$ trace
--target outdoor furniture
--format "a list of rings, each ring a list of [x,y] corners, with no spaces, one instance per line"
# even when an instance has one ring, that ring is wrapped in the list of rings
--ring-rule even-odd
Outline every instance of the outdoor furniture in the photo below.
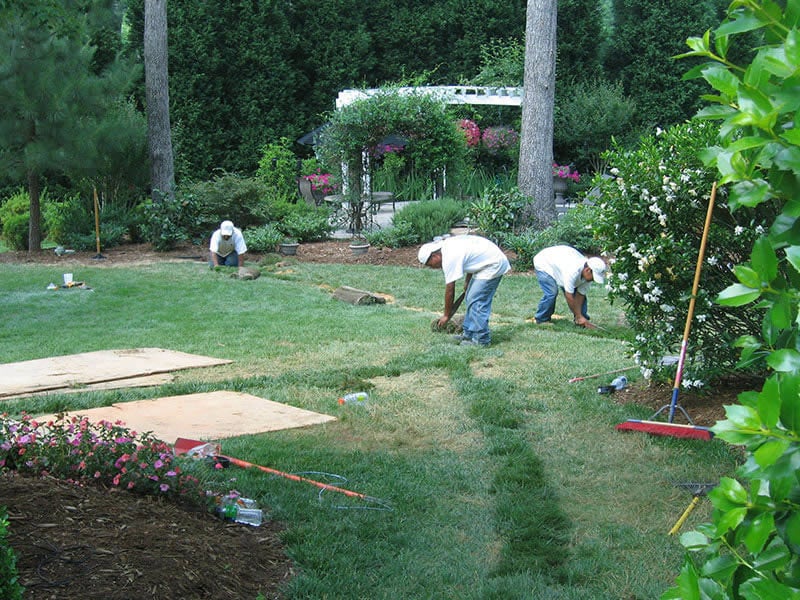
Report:
[[[362,196],[359,202],[351,203],[345,194],[326,195],[323,200],[332,207],[336,213],[344,213],[347,223],[347,230],[355,234],[360,234],[363,230],[372,228],[374,224],[374,216],[380,209],[381,205],[391,203],[394,211],[395,201],[393,192],[374,192]]]

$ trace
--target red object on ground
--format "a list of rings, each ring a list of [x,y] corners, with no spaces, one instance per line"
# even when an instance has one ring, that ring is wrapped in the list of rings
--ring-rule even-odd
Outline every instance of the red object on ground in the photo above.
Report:
[[[681,438],[689,438],[707,440],[712,440],[713,434],[709,428],[692,425],[687,425],[654,421],[629,419],[628,421],[618,424],[615,428],[620,431],[638,431],[656,435],[667,436]]]

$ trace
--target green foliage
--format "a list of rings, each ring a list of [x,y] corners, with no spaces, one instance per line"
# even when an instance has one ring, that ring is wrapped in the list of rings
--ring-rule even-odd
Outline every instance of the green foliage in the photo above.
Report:
[[[486,191],[481,199],[470,203],[469,208],[470,225],[475,228],[484,236],[500,244],[505,235],[514,233],[520,223],[524,209],[530,204],[531,199],[527,197],[516,187],[509,190],[504,190],[499,187],[495,186]]]
[[[322,132],[316,150],[322,161],[331,171],[340,169],[343,163],[347,168],[346,193],[358,198],[372,190],[365,188],[365,181],[371,183],[375,160],[382,140],[393,133],[409,140],[403,153],[421,177],[436,182],[437,189],[441,190],[443,174],[447,165],[462,156],[465,149],[462,136],[442,101],[423,93],[401,94],[389,88],[368,97],[360,99],[337,110],[332,114],[329,125]],[[368,160],[363,160],[366,153]]]
[[[704,97],[710,103],[698,116],[720,122],[718,144],[710,144],[704,155],[705,162],[718,170],[721,184],[729,186],[729,204],[737,213],[768,206],[779,213],[758,232],[751,252],[732,266],[736,282],[718,294],[717,301],[731,310],[750,305],[763,316],[760,329],[739,339],[743,365],[765,361],[771,373],[760,391],[743,392],[739,397],[740,404],[726,407],[726,419],[712,428],[717,437],[746,450],[746,461],[738,472],[739,479],[725,478],[709,496],[715,508],[712,521],[680,537],[689,554],[675,587],[667,591],[661,598],[796,598],[800,596],[800,485],[797,478],[797,463],[800,452],[800,353],[798,349],[798,305],[800,301],[800,232],[796,210],[800,187],[800,136],[797,123],[797,73],[800,68],[796,1],[781,5],[770,1],[734,0],[723,23],[712,32],[686,40],[691,51],[683,55],[707,61],[689,73],[709,83],[717,93]],[[735,45],[746,51],[751,63],[744,66],[731,62]]]
[[[458,222],[464,219],[467,214],[467,206],[463,203],[450,198],[444,198],[434,201],[420,201],[408,205],[396,213],[393,219],[394,227],[401,227],[401,233],[407,238],[411,237],[410,233],[403,233],[413,231],[418,243],[432,240],[434,237],[449,233],[450,229]]]
[[[372,247],[383,247],[396,248],[405,247],[421,243],[422,240],[415,230],[410,220],[402,220],[398,222],[394,220],[392,226],[367,232],[363,235]]]
[[[102,19],[98,16],[110,7],[94,2],[90,13],[97,19],[78,18],[70,2],[50,6],[52,11],[29,10],[24,3],[16,3],[3,14],[3,25],[0,29],[0,70],[0,93],[4,100],[0,105],[0,170],[18,181],[29,181],[32,202],[37,202],[39,180],[45,172],[68,176],[74,179],[87,175],[107,174],[115,169],[108,169],[106,152],[112,144],[122,145],[122,138],[135,133],[129,128],[121,129],[121,120],[116,119],[121,99],[126,94],[138,68],[119,56],[98,72],[94,57],[96,47],[88,43],[96,32],[93,24]],[[39,222],[33,222],[29,242],[37,250],[41,242]],[[135,163],[141,154],[127,153],[124,159]],[[142,128],[135,131],[139,143],[144,139]],[[35,211],[31,217],[39,218]]]
[[[0,505],[0,598],[8,600],[22,600],[24,588],[20,585],[16,565],[17,559],[13,550],[7,543],[9,521],[6,507]]]
[[[523,37],[516,39],[493,39],[481,47],[481,65],[479,73],[471,80],[472,84],[480,86],[522,86],[524,78],[524,61],[525,45]]]
[[[97,242],[93,202],[74,194],[61,200],[52,199],[43,206],[43,216],[48,239],[56,244],[77,250],[92,250],[96,248]],[[135,219],[140,214],[135,210],[130,210],[123,205],[104,204],[100,209],[99,219],[100,223],[100,241],[102,249],[120,245],[127,234],[141,226]]]
[[[29,213],[30,199],[28,192],[23,188],[19,190],[0,205],[0,232],[3,240],[10,249],[17,250],[28,250]]]
[[[195,239],[210,236],[223,220],[230,220],[240,229],[265,223],[267,218],[265,213],[268,193],[268,188],[260,179],[229,173],[222,173],[207,181],[191,183],[180,187],[179,192],[182,196],[190,197],[197,210],[196,221],[189,221],[194,228],[186,230],[189,237]]]
[[[145,226],[144,238],[150,242],[156,251],[166,251],[171,249],[182,242],[193,240],[193,231],[201,239],[203,235],[201,232],[198,203],[196,197],[190,193],[181,193],[179,189],[174,198],[166,197],[156,204],[149,200],[144,206]],[[205,235],[209,238],[215,229],[206,230]]]
[[[682,50],[683,40],[699,28],[708,27],[717,20],[727,0],[711,0],[700,2],[693,0],[672,0],[668,2],[653,2],[649,0],[612,0],[613,29],[609,51],[605,55],[605,76],[609,81],[622,83],[626,97],[634,99],[638,110],[639,123],[646,128],[657,126],[665,128],[672,124],[680,123],[691,116],[700,106],[699,96],[708,89],[696,82],[682,81],[686,65],[672,59]]]
[[[269,224],[251,228],[242,231],[245,239],[249,252],[262,253],[270,253],[275,252],[278,244],[285,239],[285,234],[274,224]]]
[[[256,174],[256,178],[260,180],[265,184],[269,194],[289,200],[297,197],[297,159],[291,148],[290,140],[284,137],[277,142],[269,143],[263,147]],[[315,172],[303,170],[303,174]]]
[[[331,234],[330,213],[328,207],[311,207],[304,203],[298,203],[292,211],[283,219],[274,225],[287,236],[295,239],[299,242],[308,242],[326,239]]]
[[[621,83],[614,84],[598,79],[583,82],[573,82],[563,88],[558,88],[558,97],[554,110],[554,154],[556,162],[572,163],[579,172],[604,172],[604,165],[600,157],[601,153],[609,149],[613,138],[622,141],[632,138],[637,103],[631,97],[625,97]]]
[[[601,241],[597,239],[595,232],[595,225],[600,209],[595,205],[583,203],[568,210],[552,225],[544,229],[528,229],[517,234],[504,236],[503,245],[514,251],[517,256],[515,263],[515,269],[533,269],[533,257],[541,250],[547,247],[563,244],[569,245],[588,255],[599,255],[602,251]]]
[[[700,163],[699,152],[716,139],[716,130],[708,124],[693,123],[673,127],[659,135],[644,137],[636,151],[616,149],[604,155],[614,178],[597,178],[600,194],[597,233],[614,261],[607,282],[610,298],[622,300],[628,320],[638,335],[631,345],[635,358],[647,376],[665,380],[673,378],[674,366],[662,366],[662,357],[676,353],[684,328],[714,173]],[[748,211],[732,214],[722,201],[726,190],[720,189],[717,196],[706,248],[683,376],[683,385],[701,387],[716,377],[732,372],[738,357],[731,344],[739,335],[758,332],[758,315],[752,310],[726,310],[714,304],[713,297],[730,283],[730,267],[743,259],[770,210]]]

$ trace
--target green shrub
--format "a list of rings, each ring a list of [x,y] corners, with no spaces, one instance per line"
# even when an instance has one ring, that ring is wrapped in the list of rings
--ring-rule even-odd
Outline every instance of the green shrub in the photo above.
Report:
[[[17,560],[13,549],[9,546],[7,541],[8,521],[8,516],[6,507],[0,505],[0,598],[11,600],[22,600],[24,588],[19,584],[16,564]]]
[[[602,253],[602,244],[596,237],[594,226],[599,211],[598,207],[588,204],[579,204],[566,212],[551,226],[542,230],[529,229],[517,234],[505,236],[502,245],[514,251],[517,256],[514,267],[521,270],[533,268],[533,257],[541,250],[547,247],[563,244],[572,246],[588,255],[597,255]]]
[[[0,224],[3,240],[8,247],[14,250],[28,250],[30,196],[25,188],[20,188],[0,206]],[[46,193],[42,193],[41,198],[46,200]]]
[[[515,232],[525,208],[531,201],[516,187],[506,190],[498,186],[493,186],[484,192],[483,196],[469,205],[470,224],[486,237],[498,243],[502,243],[504,237]]]
[[[288,237],[294,238],[299,242],[309,242],[327,239],[331,233],[330,212],[327,207],[312,207],[304,203],[298,203],[284,219],[273,224]]]
[[[263,224],[268,221],[265,214],[269,188],[257,177],[245,177],[235,174],[224,173],[208,181],[193,183],[181,187],[179,195],[191,195],[197,217],[193,220],[183,219],[190,228],[186,233],[190,239],[203,239],[209,237],[223,220],[230,220],[240,229]]]
[[[283,136],[279,141],[266,144],[262,149],[262,155],[259,161],[256,177],[260,182],[264,184],[270,196],[277,197],[290,202],[298,193],[297,183],[298,171],[298,160],[291,148],[291,141]],[[320,164],[316,159],[310,159],[303,163],[304,174],[313,173]]]
[[[198,239],[203,239],[199,220],[196,197],[192,194],[179,191],[173,199],[165,198],[156,203],[149,201],[144,205],[145,221],[145,227],[144,238],[151,243],[156,251],[166,251],[172,249],[179,243],[193,239],[192,235],[197,235]],[[206,237],[210,238],[212,231],[205,232]]]
[[[278,244],[285,238],[285,234],[281,231],[273,224],[268,224],[259,227],[251,228],[244,230],[243,234],[249,251],[260,253],[266,253],[275,252]]]
[[[717,130],[706,122],[677,125],[657,135],[643,138],[638,148],[632,151],[617,149],[605,155],[614,178],[597,180],[601,192],[596,222],[598,235],[613,261],[607,283],[610,299],[624,302],[627,320],[638,334],[632,344],[635,358],[647,377],[671,380],[676,367],[662,365],[664,355],[675,354],[684,328],[708,203],[715,174],[702,166],[698,153],[716,142]],[[700,386],[734,369],[737,359],[732,343],[739,335],[759,332],[761,319],[754,310],[729,310],[714,304],[713,298],[731,282],[731,265],[744,260],[772,209],[742,210],[733,215],[724,201],[725,190],[721,188],[717,197],[706,249],[683,377],[684,387]]]
[[[60,201],[49,201],[43,208],[43,219],[47,229],[49,240],[57,244],[77,250],[85,251],[95,249],[97,244],[93,203],[76,194]],[[101,248],[107,248],[119,245],[130,231],[138,226],[136,219],[140,213],[128,209],[122,205],[115,207],[111,205],[103,205],[99,214]]]
[[[417,202],[407,205],[394,216],[393,222],[396,227],[410,228],[417,237],[418,242],[423,242],[448,233],[454,224],[464,219],[467,215],[467,206],[463,203],[450,198],[443,198],[439,200]]]
[[[372,246],[379,247],[399,248],[419,244],[423,242],[413,228],[411,222],[407,221],[402,221],[389,227],[364,233],[365,238]]]
[[[708,495],[713,508],[710,521],[680,536],[687,553],[674,587],[664,592],[661,599],[696,598],[797,598],[800,592],[800,489],[797,464],[800,453],[800,354],[798,350],[798,311],[800,303],[800,232],[797,203],[800,187],[800,138],[797,126],[797,73],[800,68],[796,2],[734,1],[730,3],[726,18],[718,28],[687,40],[692,60],[702,59],[690,73],[705,80],[714,93],[703,97],[710,104],[699,113],[702,118],[717,121],[715,137],[701,155],[727,188],[727,201],[751,239],[757,237],[728,268],[728,285],[715,300],[734,313],[749,305],[760,317],[751,334],[740,337],[735,343],[743,350],[740,365],[761,364],[770,368],[760,390],[741,392],[735,405],[726,407],[726,418],[712,428],[717,437],[744,454],[735,478],[723,478]],[[754,211],[767,208],[758,219],[747,218]],[[742,65],[736,56],[750,61]]]

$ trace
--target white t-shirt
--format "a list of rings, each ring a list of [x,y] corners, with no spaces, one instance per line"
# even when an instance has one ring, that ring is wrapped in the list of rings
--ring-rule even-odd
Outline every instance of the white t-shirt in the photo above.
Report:
[[[592,282],[582,279],[582,272],[586,264],[587,258],[576,249],[566,245],[559,245],[545,248],[534,256],[534,269],[550,275],[565,292],[572,294],[576,291],[586,296]]]
[[[235,250],[238,255],[246,254],[247,248],[244,238],[240,229],[234,227],[232,236],[227,241],[222,237],[219,229],[212,234],[209,247],[210,251],[225,257]]]
[[[442,265],[446,283],[451,283],[463,277],[465,273],[471,273],[475,279],[493,279],[503,275],[511,270],[510,263],[502,250],[488,239],[474,235],[458,235],[444,239],[441,247]]]

